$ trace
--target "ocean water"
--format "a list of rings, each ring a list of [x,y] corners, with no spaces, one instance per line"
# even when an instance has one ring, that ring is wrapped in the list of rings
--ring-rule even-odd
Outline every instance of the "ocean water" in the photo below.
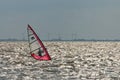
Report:
[[[51,61],[39,61],[34,59],[30,56],[28,44],[27,42],[0,42],[0,80],[120,80],[120,42],[43,42],[49,53],[52,59]]]

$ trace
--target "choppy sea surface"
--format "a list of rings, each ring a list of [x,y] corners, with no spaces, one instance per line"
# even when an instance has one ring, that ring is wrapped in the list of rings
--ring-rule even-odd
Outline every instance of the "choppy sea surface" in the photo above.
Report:
[[[52,59],[51,61],[39,61],[34,59],[30,56],[29,51],[28,43],[26,42],[0,42],[0,80],[120,80],[120,42],[43,42],[49,53]]]

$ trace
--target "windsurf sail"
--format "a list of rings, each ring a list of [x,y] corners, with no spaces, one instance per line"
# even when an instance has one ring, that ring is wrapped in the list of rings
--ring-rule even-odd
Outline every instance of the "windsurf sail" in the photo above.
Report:
[[[37,60],[51,60],[51,58],[49,54],[48,53],[48,52],[40,39],[30,25],[28,24],[27,30],[28,34],[28,40],[30,49],[30,53],[33,58]]]

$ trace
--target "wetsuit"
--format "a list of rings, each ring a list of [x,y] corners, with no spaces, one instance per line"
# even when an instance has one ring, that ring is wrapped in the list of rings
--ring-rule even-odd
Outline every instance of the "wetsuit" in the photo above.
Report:
[[[38,54],[40,56],[42,56],[43,51],[39,49]]]

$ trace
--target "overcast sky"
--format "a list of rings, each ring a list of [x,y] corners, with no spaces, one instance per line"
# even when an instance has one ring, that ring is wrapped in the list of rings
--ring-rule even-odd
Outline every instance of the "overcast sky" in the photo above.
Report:
[[[72,35],[74,35],[73,37],[79,38],[82,39],[82,38],[87,39],[120,39],[120,0],[0,0],[0,39],[13,38],[15,38],[20,39],[24,37],[27,37],[26,28],[27,28],[27,24],[30,24],[34,29],[37,33],[41,39],[48,39],[48,35],[49,33],[49,38],[57,38],[59,34],[62,38],[71,39],[72,37]]]

